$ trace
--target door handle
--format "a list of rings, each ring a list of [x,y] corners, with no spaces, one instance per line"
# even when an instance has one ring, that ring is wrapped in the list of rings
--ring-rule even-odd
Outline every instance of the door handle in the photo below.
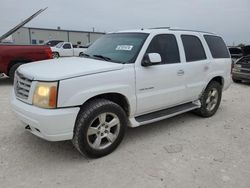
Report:
[[[179,70],[177,73],[178,76],[180,76],[184,75],[185,72],[183,70]]]

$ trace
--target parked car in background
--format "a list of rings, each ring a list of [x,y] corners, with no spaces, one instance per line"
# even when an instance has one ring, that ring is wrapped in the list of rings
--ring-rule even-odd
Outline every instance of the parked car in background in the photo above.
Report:
[[[239,47],[229,47],[228,49],[230,53],[231,57],[234,63],[237,59],[238,59],[242,57],[243,56],[243,52],[241,48]]]
[[[250,45],[247,45],[243,47],[242,48],[244,56],[250,55]]]
[[[165,119],[189,111],[193,111],[203,117],[210,117],[214,115],[219,107],[223,91],[229,87],[231,82],[231,58],[222,38],[214,34],[205,32],[173,29],[158,29],[134,30],[107,34],[100,38],[89,47],[82,58],[70,57],[22,66],[17,70],[14,89],[11,96],[11,104],[19,119],[24,123],[24,127],[36,136],[52,141],[71,140],[78,151],[92,157],[100,157],[111,153],[121,142],[125,134],[126,126],[135,127]],[[24,80],[28,83],[27,92],[22,92]]]
[[[27,23],[34,18],[47,9],[46,7],[45,9],[41,9],[26,19],[10,30],[1,36],[0,37],[0,49],[0,76],[4,75],[3,74],[3,73],[10,77],[13,81],[14,77],[14,74],[16,70],[20,65],[28,63],[35,61],[43,60],[52,58],[52,54],[50,49],[48,46],[26,45],[14,45],[6,44],[2,43],[16,31]]]
[[[20,65],[33,62],[42,60],[51,59],[52,57],[52,53],[50,47],[46,46],[38,45],[12,45],[0,44],[0,73],[3,73],[10,77],[13,81],[14,77],[14,74],[16,70]]]
[[[61,40],[47,40],[49,41],[45,41],[44,44],[45,45],[52,47],[56,46],[58,43],[65,42]]]
[[[53,58],[65,57],[78,56],[82,56],[82,55],[87,48],[86,48],[82,46],[81,47],[76,45],[74,47],[71,42],[61,42],[59,43],[54,47],[51,47],[52,52],[53,56]]]
[[[235,83],[238,83],[244,80],[246,81],[250,81],[250,55],[246,56],[245,56],[237,60],[233,65],[232,74],[232,78]]]

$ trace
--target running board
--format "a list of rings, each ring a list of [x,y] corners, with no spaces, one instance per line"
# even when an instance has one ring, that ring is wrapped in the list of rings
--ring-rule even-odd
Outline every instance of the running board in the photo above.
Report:
[[[200,108],[200,102],[198,101],[194,103],[193,102],[187,103],[173,107],[166,109],[158,111],[143,115],[135,117],[135,120],[141,125],[152,123],[158,121],[172,117],[195,109]]]

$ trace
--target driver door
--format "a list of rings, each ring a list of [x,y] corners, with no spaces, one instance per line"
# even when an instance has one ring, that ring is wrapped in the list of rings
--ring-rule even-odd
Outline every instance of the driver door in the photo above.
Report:
[[[185,83],[185,72],[184,68],[183,63],[181,63],[179,50],[177,42],[175,35],[171,34],[161,34],[155,36],[152,40],[147,49],[146,53],[157,53],[161,55],[162,61],[161,63],[146,67],[140,66],[136,66],[136,81],[137,103],[137,108],[136,115],[139,115],[159,110],[177,105],[185,102],[185,94],[186,90]]]
[[[73,49],[71,44],[70,43],[66,43],[62,46],[63,50],[62,49],[63,52],[63,56],[73,56]]]

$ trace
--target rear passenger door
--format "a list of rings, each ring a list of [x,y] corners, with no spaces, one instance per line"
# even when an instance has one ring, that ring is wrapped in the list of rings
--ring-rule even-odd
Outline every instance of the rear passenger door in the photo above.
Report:
[[[162,61],[161,63],[146,67],[140,65],[136,67],[136,80],[137,102],[137,115],[169,107],[185,102],[185,76],[183,73],[183,63],[181,63],[179,50],[177,42],[175,35],[171,34],[160,34],[155,36],[151,41],[145,53],[157,53],[161,55]]]
[[[181,38],[183,45],[186,62],[185,63],[185,71],[186,81],[185,79],[187,89],[186,96],[187,99],[191,101],[193,100],[197,100],[204,87],[206,86],[206,80],[209,68],[209,62],[206,55],[204,47],[204,41],[202,41],[202,38],[198,35],[183,34],[182,33]]]

